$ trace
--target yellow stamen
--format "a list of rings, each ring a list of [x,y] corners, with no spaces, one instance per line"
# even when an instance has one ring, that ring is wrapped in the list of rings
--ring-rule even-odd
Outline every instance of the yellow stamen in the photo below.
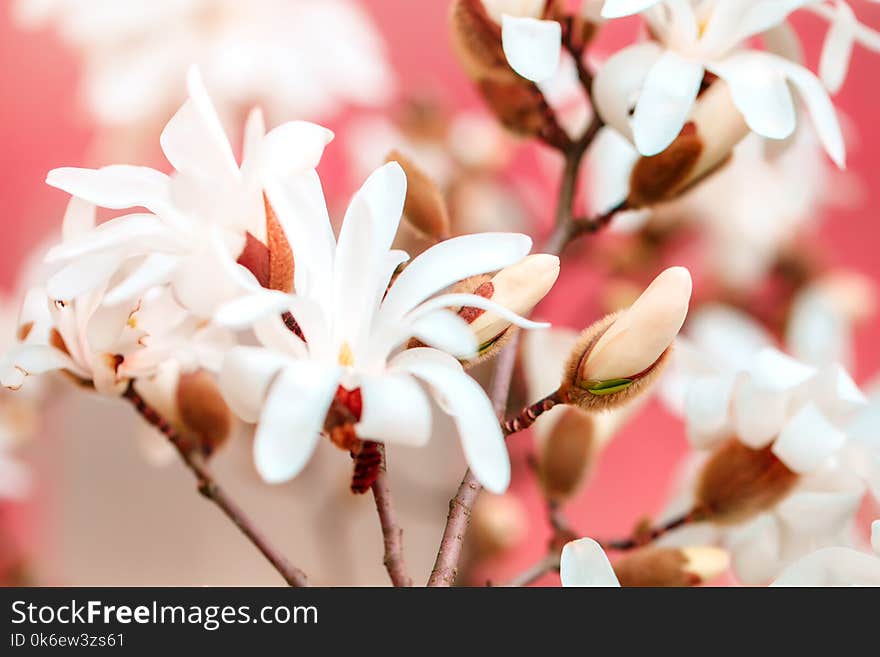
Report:
[[[338,362],[340,366],[346,367],[350,367],[354,365],[354,355],[351,348],[347,342],[343,342],[338,355]]]

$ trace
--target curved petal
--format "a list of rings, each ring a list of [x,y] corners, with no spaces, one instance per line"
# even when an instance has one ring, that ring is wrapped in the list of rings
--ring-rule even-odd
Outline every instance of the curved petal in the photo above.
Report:
[[[106,284],[120,265],[126,255],[113,252],[103,252],[89,255],[72,261],[60,270],[51,276],[46,285],[46,291],[51,298],[60,300],[69,301],[102,285]]]
[[[87,233],[69,242],[60,244],[50,249],[45,258],[45,262],[55,262],[85,255],[106,249],[132,248],[132,252],[170,244],[171,233],[157,216],[146,214],[131,214],[115,218],[101,224]]]
[[[278,354],[266,349],[255,347],[238,346],[230,350],[224,358],[219,374],[218,383],[222,395],[232,411],[244,421],[254,423],[258,419],[270,385],[281,368],[287,364],[286,360]]]
[[[128,301],[138,296],[152,287],[168,282],[181,262],[181,257],[159,253],[154,253],[146,257],[140,265],[107,293],[103,301],[103,305],[114,305]]]
[[[261,107],[254,107],[249,113],[246,119],[243,134],[242,158],[245,164],[255,153],[266,134],[265,119]]]
[[[457,237],[436,244],[415,258],[398,277],[387,293],[380,312],[386,321],[394,323],[426,298],[447,287],[470,276],[498,270],[519,261],[528,254],[532,243],[530,237],[514,233],[482,233]]]
[[[858,22],[853,11],[847,2],[837,2],[833,21],[826,36],[821,55],[819,67],[820,78],[831,93],[837,93],[843,85],[849,65],[855,41]]]
[[[815,471],[829,458],[842,447],[846,440],[845,434],[837,428],[812,403],[805,406],[785,424],[772,449],[773,453],[790,469],[799,474],[805,474]]]
[[[309,354],[308,348],[304,342],[286,326],[282,318],[274,315],[254,322],[252,329],[258,341],[269,349],[284,354],[288,354],[296,358],[307,358]]]
[[[62,241],[67,242],[74,241],[87,233],[96,226],[96,205],[75,196],[72,196],[66,208],[62,223]]]
[[[647,156],[655,155],[668,147],[681,131],[696,99],[704,73],[703,62],[687,59],[672,51],[665,51],[651,68],[645,79],[632,120],[632,127],[635,144],[640,153]]]
[[[561,54],[561,24],[554,20],[541,20],[529,17],[518,17],[505,14],[502,18],[502,44],[505,56],[512,69],[521,76],[534,82],[542,82],[551,78],[558,70]]]
[[[605,0],[601,13],[602,17],[608,19],[618,18],[639,13],[655,5],[659,4],[662,0]]]
[[[663,50],[656,42],[651,41],[627,47],[616,53],[605,62],[595,76],[592,88],[592,93],[597,112],[608,126],[612,127],[629,140],[633,139],[630,117],[648,73],[661,56]]]
[[[37,375],[60,369],[68,369],[75,372],[79,372],[69,357],[61,351],[48,345],[30,344],[23,344],[12,348],[5,358],[19,370],[23,371],[25,375]],[[13,377],[12,385],[7,381],[2,382],[5,387],[16,387],[18,377]]]
[[[238,176],[238,168],[229,142],[216,111],[207,93],[197,67],[193,66],[189,70],[187,78],[189,98],[167,123],[160,136],[160,144],[167,159],[177,171],[199,178],[216,178],[222,180],[235,180]]]
[[[425,393],[413,377],[406,374],[391,374],[379,376],[366,376],[361,379],[360,388],[363,405],[362,415],[355,428],[360,438],[413,446],[424,446],[430,438],[432,425],[432,415],[430,403]]]
[[[785,76],[775,68],[768,67],[760,53],[749,52],[731,56],[719,62],[713,62],[709,69],[727,82],[734,103],[743,116],[750,129],[758,134],[771,139],[785,139],[793,133],[796,125],[796,114],[791,94]]]
[[[481,387],[467,375],[435,362],[422,361],[405,363],[404,369],[429,384],[441,407],[451,416],[457,427],[466,459],[477,480],[490,492],[501,493],[506,490],[510,479],[510,465],[503,434],[489,399]]]
[[[455,313],[448,310],[438,310],[423,317],[412,324],[407,332],[425,344],[446,352],[458,358],[471,358],[476,354],[479,346],[473,332],[465,321]]]
[[[97,206],[112,209],[122,209],[134,207],[143,207],[160,214],[170,210],[170,180],[168,176],[152,168],[128,165],[112,165],[97,169],[68,167],[53,169],[47,174],[46,183]]]
[[[256,322],[273,314],[280,314],[287,309],[290,303],[290,295],[279,291],[268,289],[242,296],[222,304],[214,314],[214,321],[221,325],[231,328],[238,329],[244,328],[252,325]]]
[[[584,538],[567,543],[563,548],[560,560],[560,573],[562,585],[566,587],[619,587],[620,585],[615,573],[604,551],[596,541],[590,538]]]
[[[325,147],[334,137],[333,132],[319,125],[305,121],[290,121],[279,126],[268,132],[253,150],[253,154],[243,163],[242,172],[264,178],[270,177],[279,178],[317,168]]]
[[[280,483],[290,479],[300,472],[311,455],[317,442],[341,375],[341,368],[329,368],[312,361],[290,361],[279,374],[271,386],[258,425],[254,442],[254,457],[257,470],[262,478],[269,483]]]
[[[844,547],[829,547],[814,552],[792,564],[782,572],[770,586],[779,587],[860,586],[880,586],[880,559],[872,555],[861,553],[853,549]]]

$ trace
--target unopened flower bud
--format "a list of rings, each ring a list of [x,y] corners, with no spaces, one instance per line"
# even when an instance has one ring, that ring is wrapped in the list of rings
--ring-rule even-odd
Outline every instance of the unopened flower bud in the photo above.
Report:
[[[563,399],[586,410],[603,410],[623,404],[648,388],[658,376],[666,360],[666,356],[686,317],[692,286],[689,272],[684,267],[672,267],[661,273],[648,287],[630,308],[604,318],[584,331],[572,352],[567,368],[567,374],[561,388]]]
[[[518,263],[505,268],[490,277],[473,277],[456,287],[456,291],[464,291],[490,299],[521,316],[528,315],[550,290],[558,278],[560,267],[558,257],[546,254],[532,254]],[[470,364],[487,360],[493,356],[514,332],[510,321],[492,312],[472,307],[463,307],[458,314],[469,323],[479,345],[478,356]]]
[[[452,3],[450,25],[453,49],[466,73],[478,86],[484,99],[501,123],[512,132],[525,136],[539,136],[549,143],[561,147],[569,145],[569,139],[556,120],[540,89],[532,82],[520,76],[510,67],[502,45],[501,25],[493,19],[482,0],[456,0]],[[510,13],[509,2],[490,3],[492,13]]]
[[[729,568],[730,558],[728,552],[720,548],[708,546],[678,548],[652,547],[643,548],[620,559],[613,566],[622,587],[682,587],[695,586],[713,580]]]
[[[571,498],[580,487],[591,464],[594,451],[595,423],[596,416],[571,406],[562,406],[550,411],[559,415],[543,441],[538,454],[537,465],[538,474],[546,499],[553,502],[561,503]]]
[[[696,102],[689,121],[675,140],[663,151],[657,155],[641,157],[634,166],[630,179],[630,191],[626,201],[626,208],[635,209],[675,198],[686,191],[694,184],[717,169],[727,161],[736,145],[749,134],[749,130],[741,114],[734,105],[727,84],[720,80],[715,80]]]
[[[246,233],[244,246],[236,262],[250,270],[262,287],[288,292],[293,291],[294,271],[293,253],[278,219],[268,200],[264,194],[264,203],[266,219],[266,227],[265,242],[250,233]]]
[[[528,528],[528,518],[522,503],[511,494],[495,495],[483,493],[478,499],[472,512],[469,537],[471,537],[473,548],[478,558],[486,558],[514,548],[525,538]]]
[[[745,521],[756,515],[773,507],[788,495],[798,480],[798,475],[789,469],[772,451],[772,445],[759,449],[752,449],[735,438],[731,438],[718,447],[703,466],[699,476],[695,498],[695,516],[700,519],[722,524],[733,524]]]
[[[447,207],[442,194],[432,179],[410,159],[395,149],[386,158],[386,162],[395,161],[401,166],[405,173],[407,181],[407,190],[404,208],[404,217],[419,233],[436,240],[446,239],[450,234],[450,221]]]

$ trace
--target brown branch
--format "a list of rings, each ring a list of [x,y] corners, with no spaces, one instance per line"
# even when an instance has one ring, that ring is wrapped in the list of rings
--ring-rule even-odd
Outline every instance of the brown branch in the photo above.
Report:
[[[225,492],[216,482],[204,462],[201,454],[190,446],[170,424],[138,394],[130,382],[123,395],[146,421],[160,431],[176,449],[184,463],[196,478],[199,492],[219,507],[223,512],[272,565],[290,586],[303,587],[309,585],[305,574],[286,560],[253,525],[243,511]]]
[[[383,562],[385,566],[393,585],[397,587],[412,587],[412,580],[408,573],[403,553],[403,530],[398,524],[390,488],[387,478],[385,450],[384,446],[380,445],[382,456],[382,465],[378,476],[371,486],[382,530],[384,546],[384,558]]]
[[[558,389],[551,394],[528,406],[523,409],[516,415],[502,422],[502,430],[505,436],[522,431],[531,427],[537,419],[544,413],[558,405],[564,403],[559,391]]]
[[[557,555],[548,554],[541,560],[512,578],[505,586],[510,587],[522,587],[530,585],[546,574],[551,572],[558,571],[560,565],[559,556]]]
[[[428,587],[448,587],[453,585],[457,576],[458,566],[464,539],[470,520],[472,510],[481,490],[481,486],[469,468],[465,474],[455,496],[450,501],[446,525],[432,572],[428,582]],[[515,363],[518,341],[518,333],[503,349],[497,360],[494,376],[491,397],[496,415],[502,417],[505,410]]]
[[[624,551],[642,547],[650,543],[655,541],[667,533],[680,527],[697,522],[699,518],[697,512],[691,511],[681,516],[679,516],[659,526],[636,530],[633,535],[624,539],[598,541],[603,548]]]

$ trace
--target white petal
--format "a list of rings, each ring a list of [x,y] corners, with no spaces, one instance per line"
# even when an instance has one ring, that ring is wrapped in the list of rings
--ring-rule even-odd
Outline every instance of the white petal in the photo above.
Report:
[[[771,586],[788,587],[849,586],[880,586],[880,559],[874,556],[862,553],[846,547],[829,547],[814,552],[792,564],[781,573]]]
[[[278,372],[288,362],[284,357],[267,349],[239,346],[230,350],[224,359],[218,379],[218,385],[225,400],[233,412],[246,422],[256,422],[259,417],[268,389]]]
[[[734,426],[737,437],[746,445],[754,449],[762,448],[771,443],[778,434],[785,423],[789,399],[789,394],[765,389],[750,380],[746,380],[735,395],[734,406]]]
[[[820,78],[831,93],[837,93],[843,85],[847,73],[856,35],[857,20],[852,10],[846,2],[837,2],[835,15],[825,39],[819,65]]]
[[[236,329],[245,328],[266,317],[273,314],[281,314],[290,306],[290,295],[279,291],[266,289],[262,291],[245,295],[222,304],[216,311],[214,315],[214,321],[223,326]]]
[[[155,253],[148,256],[121,282],[110,290],[104,298],[103,303],[108,306],[126,302],[140,295],[153,286],[168,282],[179,265],[181,261],[180,257],[161,253]]]
[[[425,393],[413,377],[405,374],[392,374],[381,376],[368,376],[361,379],[360,388],[363,405],[362,417],[355,428],[360,438],[414,446],[424,446],[430,438],[432,416],[430,403]]]
[[[6,358],[17,368],[21,370],[27,375],[36,375],[55,370],[72,368],[72,362],[68,356],[59,350],[47,345],[32,344],[22,344],[12,348]],[[4,380],[3,385],[9,387],[17,387]]]
[[[252,155],[243,165],[242,169],[265,178],[272,177],[277,179],[316,168],[321,159],[325,146],[335,137],[331,131],[316,124],[305,121],[291,121],[278,126],[265,135]]]
[[[503,49],[508,62],[515,72],[525,78],[534,82],[541,82],[552,78],[559,66],[561,51],[561,25],[555,20],[540,20],[529,17],[517,17],[505,14],[502,18],[502,39]]]
[[[632,141],[632,133],[630,117],[648,73],[660,57],[664,50],[655,42],[650,41],[628,47],[616,53],[605,62],[596,74],[592,88],[592,95],[595,102],[597,112],[606,123],[628,139]]]
[[[813,537],[833,536],[843,531],[855,515],[864,496],[864,485],[859,485],[845,490],[821,491],[802,490],[792,494],[780,503],[775,511],[784,524],[792,530]]]
[[[47,292],[51,298],[60,300],[69,301],[106,283],[118,268],[124,256],[113,252],[93,254],[74,260],[53,275],[48,281],[46,286]]]
[[[46,180],[47,184],[101,207],[113,209],[121,209],[135,207],[143,207],[160,214],[170,208],[170,181],[167,175],[151,168],[127,165],[112,165],[98,169],[88,169],[71,167],[54,169],[48,173]]]
[[[238,169],[232,150],[217,113],[212,104],[197,69],[193,66],[188,72],[188,84],[189,98],[165,126],[160,137],[160,144],[167,159],[177,171],[199,178],[215,178],[229,181],[236,180],[238,176]]]
[[[606,0],[601,12],[602,17],[608,19],[618,18],[639,13],[655,5],[659,4],[662,0]]]
[[[475,355],[479,346],[475,337],[468,324],[456,314],[448,310],[441,309],[433,312],[421,318],[413,323],[408,332],[423,343],[446,352],[458,358],[470,358]]]
[[[73,196],[68,203],[63,219],[62,226],[62,242],[68,242],[79,238],[95,227],[96,215],[96,207],[94,204],[74,196]]]
[[[594,540],[590,538],[583,538],[578,540],[567,543],[563,548],[560,561],[560,573],[562,585],[566,587],[619,587],[620,585],[615,573],[602,547]]]
[[[86,234],[71,241],[52,247],[45,257],[47,263],[81,256],[105,249],[129,249],[131,253],[140,250],[145,251],[151,247],[167,244],[171,234],[166,226],[155,215],[141,214],[132,214],[115,218],[101,224]]]
[[[500,493],[506,491],[510,478],[510,465],[504,438],[490,401],[481,387],[465,373],[455,371],[444,365],[424,361],[406,363],[405,369],[430,385],[442,408],[451,415],[457,427],[466,459],[476,478],[489,492]]]
[[[845,168],[846,151],[845,144],[835,109],[827,93],[819,79],[810,71],[783,58],[769,54],[765,57],[774,59],[774,65],[784,72],[787,77],[797,90],[805,103],[811,115],[818,136],[827,153],[839,168]]]
[[[796,125],[796,113],[786,78],[781,72],[768,65],[760,53],[750,52],[731,56],[720,62],[713,62],[709,69],[727,82],[735,105],[742,114],[749,128],[758,134],[771,139],[785,139],[793,133]]]
[[[640,153],[647,156],[654,155],[666,149],[678,135],[683,127],[696,99],[704,73],[703,62],[686,59],[672,51],[667,51],[660,57],[647,74],[633,117],[632,125],[635,144]]]
[[[245,163],[253,156],[263,139],[266,133],[265,121],[262,109],[258,107],[254,107],[249,113],[245,122],[243,137],[242,158]]]
[[[389,323],[393,323],[425,299],[443,289],[470,276],[498,270],[521,260],[531,250],[531,239],[524,235],[512,233],[484,233],[456,237],[436,244],[415,258],[398,277],[390,289],[382,305],[382,313]]]
[[[269,483],[280,483],[294,477],[305,465],[312,453],[319,437],[331,402],[336,392],[341,372],[340,368],[329,368],[313,361],[292,361],[279,373],[271,387],[258,424],[254,442],[254,457],[257,470],[263,479]]]
[[[800,362],[772,347],[763,349],[755,356],[748,371],[755,385],[769,391],[783,392],[791,390],[801,385],[816,373],[815,369]]]
[[[685,410],[688,426],[688,437],[694,439],[713,437],[723,430],[729,421],[732,398],[735,381],[735,377],[727,376],[697,376],[688,380],[685,402]]]
[[[252,327],[253,331],[259,342],[271,350],[298,358],[308,358],[309,351],[305,343],[287,327],[280,316],[272,315],[255,322]]]
[[[771,450],[791,470],[800,474],[805,474],[816,470],[833,454],[842,447],[846,440],[845,434],[830,423],[826,417],[812,404],[808,404],[786,423]]]

